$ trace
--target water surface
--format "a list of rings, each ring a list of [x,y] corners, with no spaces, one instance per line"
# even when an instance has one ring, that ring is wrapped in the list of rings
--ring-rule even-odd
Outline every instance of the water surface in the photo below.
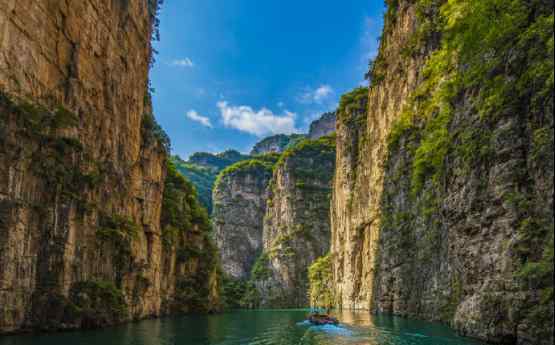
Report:
[[[388,316],[375,316],[365,312],[343,311],[336,315],[342,323],[338,326],[326,326],[316,327],[303,322],[307,314],[305,310],[269,310],[267,311],[239,311],[216,315],[198,315],[145,321],[107,329],[92,331],[84,331],[43,335],[0,336],[0,345],[158,345],[483,345],[478,342],[457,336],[453,331],[443,325]]]

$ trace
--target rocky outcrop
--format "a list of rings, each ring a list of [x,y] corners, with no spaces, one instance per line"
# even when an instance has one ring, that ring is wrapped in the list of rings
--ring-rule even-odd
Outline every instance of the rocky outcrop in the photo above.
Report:
[[[271,155],[256,159],[239,162],[223,170],[218,177],[214,187],[213,198],[214,209],[213,214],[213,220],[216,242],[220,251],[223,272],[228,276],[237,279],[248,279],[255,260],[262,250],[262,236],[263,222],[268,194],[267,188],[272,175],[272,167],[277,157]]]
[[[335,162],[335,137],[324,137],[318,140],[305,140],[284,152],[276,166],[270,186],[270,194],[264,222],[263,245],[263,253],[253,273],[252,278],[260,295],[259,305],[263,307],[305,307],[309,305],[307,294],[308,286],[308,267],[319,257],[329,252],[330,234],[329,212],[331,193],[331,186]]]
[[[344,308],[362,308],[449,323],[461,333],[496,343],[519,344],[551,344],[553,340],[553,126],[552,46],[547,43],[552,35],[553,9],[544,3],[522,6],[516,2],[498,7],[491,1],[469,4],[390,1],[379,55],[372,65],[367,116],[353,107],[338,111],[337,140],[337,168],[334,186],[332,217],[332,252],[337,305]],[[505,12],[509,21],[501,23],[491,19],[504,17]],[[485,32],[471,23],[484,23]]]
[[[99,326],[162,314],[167,310],[163,302],[172,297],[167,287],[175,277],[162,274],[166,269],[166,257],[174,255],[178,247],[169,251],[162,245],[160,220],[165,185],[167,140],[151,114],[147,85],[152,27],[157,5],[155,1],[117,1],[91,0],[64,2],[63,1],[2,1],[0,12],[0,175],[0,332],[12,332],[30,328],[52,329]],[[203,247],[200,242],[192,247]]]
[[[305,136],[301,134],[293,134],[289,135],[281,134],[268,137],[255,144],[251,151],[251,155],[257,155],[271,153],[279,153],[283,152],[286,148],[293,145],[304,138]]]
[[[330,134],[336,130],[336,112],[329,112],[323,114],[320,118],[312,122],[309,129],[308,138],[313,140]]]

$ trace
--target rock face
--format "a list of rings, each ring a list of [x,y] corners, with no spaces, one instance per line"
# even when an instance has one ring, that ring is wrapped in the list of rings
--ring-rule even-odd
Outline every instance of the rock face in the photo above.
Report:
[[[335,137],[324,137],[318,140],[305,140],[286,151],[277,163],[270,186],[271,191],[264,221],[263,246],[264,253],[252,277],[260,294],[260,307],[305,307],[309,305],[307,293],[308,289],[308,268],[318,257],[326,255],[329,251],[330,241],[330,231],[329,214],[332,180],[335,162]]]
[[[3,0],[0,9],[0,97],[0,332],[12,332],[30,328],[50,329],[99,326],[160,314],[170,310],[164,306],[164,301],[171,298],[172,282],[176,277],[163,274],[179,245],[169,252],[162,246],[160,221],[166,172],[166,141],[151,115],[147,86],[152,26],[157,5],[155,1],[15,1]]]
[[[496,343],[519,344],[551,344],[553,340],[553,140],[552,46],[546,45],[552,31],[552,7],[538,3],[531,7],[497,6],[486,0],[478,7],[453,7],[421,1],[390,1],[380,51],[370,75],[372,81],[368,96],[368,113],[364,113],[363,100],[354,93],[343,98],[338,113],[337,138],[337,169],[334,184],[332,215],[332,252],[337,306],[345,308],[362,308],[449,323],[462,333]],[[488,13],[492,8],[510,15],[517,23],[493,23]],[[479,22],[494,30],[500,25],[508,30],[490,37],[465,21]],[[532,75],[529,66],[541,66],[547,68]],[[517,45],[522,52],[508,54]],[[492,64],[485,67],[481,62],[488,59]],[[449,23],[449,36],[445,27],[442,23]],[[472,44],[464,40],[472,36]],[[494,45],[496,53],[489,56]],[[494,88],[490,80],[498,82]]]
[[[336,130],[336,112],[329,112],[322,115],[319,119],[312,122],[309,129],[308,138],[312,139],[316,139],[330,134]]]
[[[213,222],[215,229],[216,242],[220,251],[223,273],[235,279],[248,279],[254,262],[262,249],[262,236],[263,222],[268,194],[267,188],[272,175],[272,165],[275,160],[267,161],[255,159],[237,163],[223,170],[216,181],[213,194]]]
[[[305,136],[301,134],[293,134],[289,135],[281,134],[268,137],[262,140],[255,145],[251,151],[251,155],[257,155],[269,153],[279,153],[283,152],[286,148],[293,145],[300,140],[302,140]]]

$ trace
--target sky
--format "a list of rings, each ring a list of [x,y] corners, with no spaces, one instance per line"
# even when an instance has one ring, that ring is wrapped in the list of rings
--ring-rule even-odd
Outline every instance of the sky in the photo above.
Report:
[[[325,112],[335,110],[341,95],[360,85],[367,85],[364,78],[370,60],[377,52],[383,21],[384,4],[382,0],[186,0],[166,0],[161,10],[160,41],[153,43],[157,52],[155,64],[150,72],[151,84],[154,89],[153,103],[156,119],[171,138],[173,153],[185,158],[195,152],[221,152],[229,148],[248,153],[253,145],[263,138],[274,134],[305,133],[311,122]]]

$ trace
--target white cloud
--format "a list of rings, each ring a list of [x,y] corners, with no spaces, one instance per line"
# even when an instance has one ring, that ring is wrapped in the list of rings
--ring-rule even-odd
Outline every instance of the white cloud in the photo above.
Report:
[[[315,89],[308,89],[300,96],[299,100],[303,103],[321,103],[325,100],[329,98],[334,92],[330,85],[324,84]]]
[[[191,59],[187,57],[186,58],[173,60],[171,63],[172,66],[182,67],[191,68],[195,66]]]
[[[288,134],[298,131],[295,127],[295,114],[286,110],[283,115],[276,114],[264,107],[256,111],[249,106],[230,106],[226,101],[221,101],[216,104],[220,110],[222,120],[226,127],[234,128],[247,133],[253,134],[259,137],[272,134]]]
[[[191,110],[186,113],[187,118],[188,118],[203,125],[203,126],[212,128],[213,127],[211,123],[209,118],[201,115],[199,114],[194,110]]]

